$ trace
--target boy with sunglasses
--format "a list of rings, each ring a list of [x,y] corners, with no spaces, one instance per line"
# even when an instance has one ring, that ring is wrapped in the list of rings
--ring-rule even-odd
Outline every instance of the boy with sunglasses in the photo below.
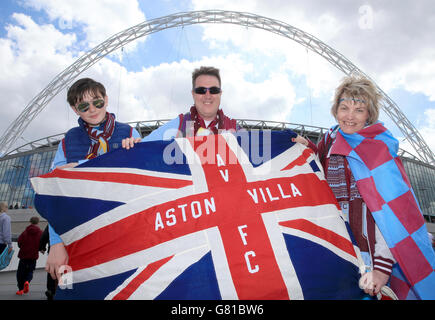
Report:
[[[52,165],[52,169],[72,167],[110,151],[121,147],[123,138],[140,138],[140,134],[133,128],[127,124],[122,123],[115,121],[115,115],[107,112],[108,100],[105,88],[102,84],[89,78],[82,78],[74,83],[69,89],[67,95],[67,100],[71,108],[79,117],[78,121],[79,126],[71,129],[66,133],[64,138],[60,143]],[[59,277],[58,270],[60,266],[68,264],[68,256],[61,239],[55,232],[51,226],[49,226],[49,235],[51,248],[47,260],[46,269],[54,279]]]
[[[236,124],[236,120],[231,119],[225,115],[221,109],[219,109],[222,94],[221,85],[221,81],[219,69],[212,67],[202,67],[195,69],[192,74],[192,95],[194,103],[189,112],[180,115],[154,131],[142,140],[133,138],[123,140],[122,146],[127,149],[133,147],[135,143],[142,141],[167,140],[179,137],[200,136],[215,134],[224,130],[239,130],[239,126]]]

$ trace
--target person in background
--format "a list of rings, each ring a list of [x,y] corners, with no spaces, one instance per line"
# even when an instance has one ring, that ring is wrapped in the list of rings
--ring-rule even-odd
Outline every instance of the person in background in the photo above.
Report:
[[[7,246],[8,250],[8,254],[12,251],[13,247],[12,248],[11,231],[11,221],[10,217],[6,213],[8,210],[8,206],[6,202],[0,202],[0,254],[1,254]]]
[[[434,248],[435,251],[435,238],[433,234],[429,232],[428,231],[428,235],[431,245],[432,243],[432,247]]]
[[[15,293],[18,295],[22,295],[29,292],[30,283],[33,278],[33,273],[36,266],[36,262],[39,257],[39,244],[42,232],[38,225],[39,221],[39,217],[32,217],[30,220],[30,225],[22,232],[18,238],[18,246],[20,249],[18,253],[19,262],[17,272],[16,274],[17,280],[18,291]]]
[[[43,254],[45,254],[45,252],[49,253],[50,249],[49,236],[49,229],[48,225],[47,225],[44,230],[40,239],[39,247],[39,251]],[[47,295],[47,300],[53,300],[56,290],[57,284],[57,280],[53,279],[50,274],[50,273],[47,272],[47,280],[46,285],[47,289],[45,292],[46,297]]]

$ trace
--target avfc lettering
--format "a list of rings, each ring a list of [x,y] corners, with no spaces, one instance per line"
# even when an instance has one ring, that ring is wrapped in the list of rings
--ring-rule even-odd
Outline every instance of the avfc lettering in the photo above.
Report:
[[[190,222],[193,219],[206,219],[220,213],[224,212],[225,208],[216,208],[215,196],[205,197],[195,199],[189,202],[174,206],[163,211],[157,211],[155,219],[155,231],[161,231],[169,227],[173,227],[180,223]],[[294,183],[276,183],[275,185],[263,186],[247,189],[246,191],[255,205],[261,205],[276,201],[287,201],[297,197],[302,197],[302,193]],[[249,244],[249,238],[256,234],[252,230],[248,233],[249,229],[247,224],[233,226],[237,229],[237,233],[240,235],[242,252],[247,271],[251,274],[257,274],[261,269],[261,263],[256,262],[256,251]],[[217,179],[222,181],[224,185],[230,183],[230,179],[231,171],[229,171],[225,162],[219,152],[216,156],[216,163],[215,170],[220,172],[215,175]]]
[[[226,148],[214,148],[218,151],[213,155],[214,159],[208,159],[210,154],[204,155],[201,145],[197,146],[194,140],[190,141],[202,167],[206,183],[200,187],[200,191],[179,201],[167,202],[152,209],[154,221],[153,232],[159,233],[159,237],[170,239],[180,237],[195,231],[214,229],[218,232],[223,250],[228,263],[228,272],[231,276],[238,298],[252,297],[273,298],[278,296],[287,300],[289,293],[276,260],[264,218],[263,213],[278,211],[293,206],[297,207],[312,204],[312,199],[304,197],[310,184],[307,180],[319,181],[316,175],[291,177],[280,175],[273,179],[247,181],[246,173],[238,162],[232,163],[230,159],[238,159],[222,136],[217,136],[215,141]],[[187,147],[180,144],[181,148]],[[265,290],[265,286],[270,289]]]

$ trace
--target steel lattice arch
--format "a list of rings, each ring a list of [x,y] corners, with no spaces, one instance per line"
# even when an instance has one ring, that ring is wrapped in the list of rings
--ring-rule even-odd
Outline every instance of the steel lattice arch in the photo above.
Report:
[[[36,96],[30,101],[23,111],[7,129],[0,139],[0,154],[8,154],[8,152],[30,123],[58,93],[71,84],[76,77],[104,57],[131,42],[139,38],[167,29],[199,24],[213,23],[230,24],[265,30],[292,40],[321,56],[346,75],[361,75],[371,79],[349,60],[341,54],[315,37],[301,30],[286,23],[265,17],[249,13],[219,10],[204,10],[178,13],[143,22],[116,34],[106,40],[82,56],[57,76]],[[397,126],[416,152],[417,156],[421,161],[435,165],[435,156],[417,130],[402,112],[395,102],[381,89],[375,84],[383,96],[381,107]]]

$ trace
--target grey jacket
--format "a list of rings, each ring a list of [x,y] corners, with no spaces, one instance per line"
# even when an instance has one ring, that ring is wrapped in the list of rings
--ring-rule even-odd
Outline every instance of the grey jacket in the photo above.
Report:
[[[11,234],[11,220],[9,216],[5,213],[4,212],[0,213],[0,243],[6,244],[10,247],[12,247]]]

